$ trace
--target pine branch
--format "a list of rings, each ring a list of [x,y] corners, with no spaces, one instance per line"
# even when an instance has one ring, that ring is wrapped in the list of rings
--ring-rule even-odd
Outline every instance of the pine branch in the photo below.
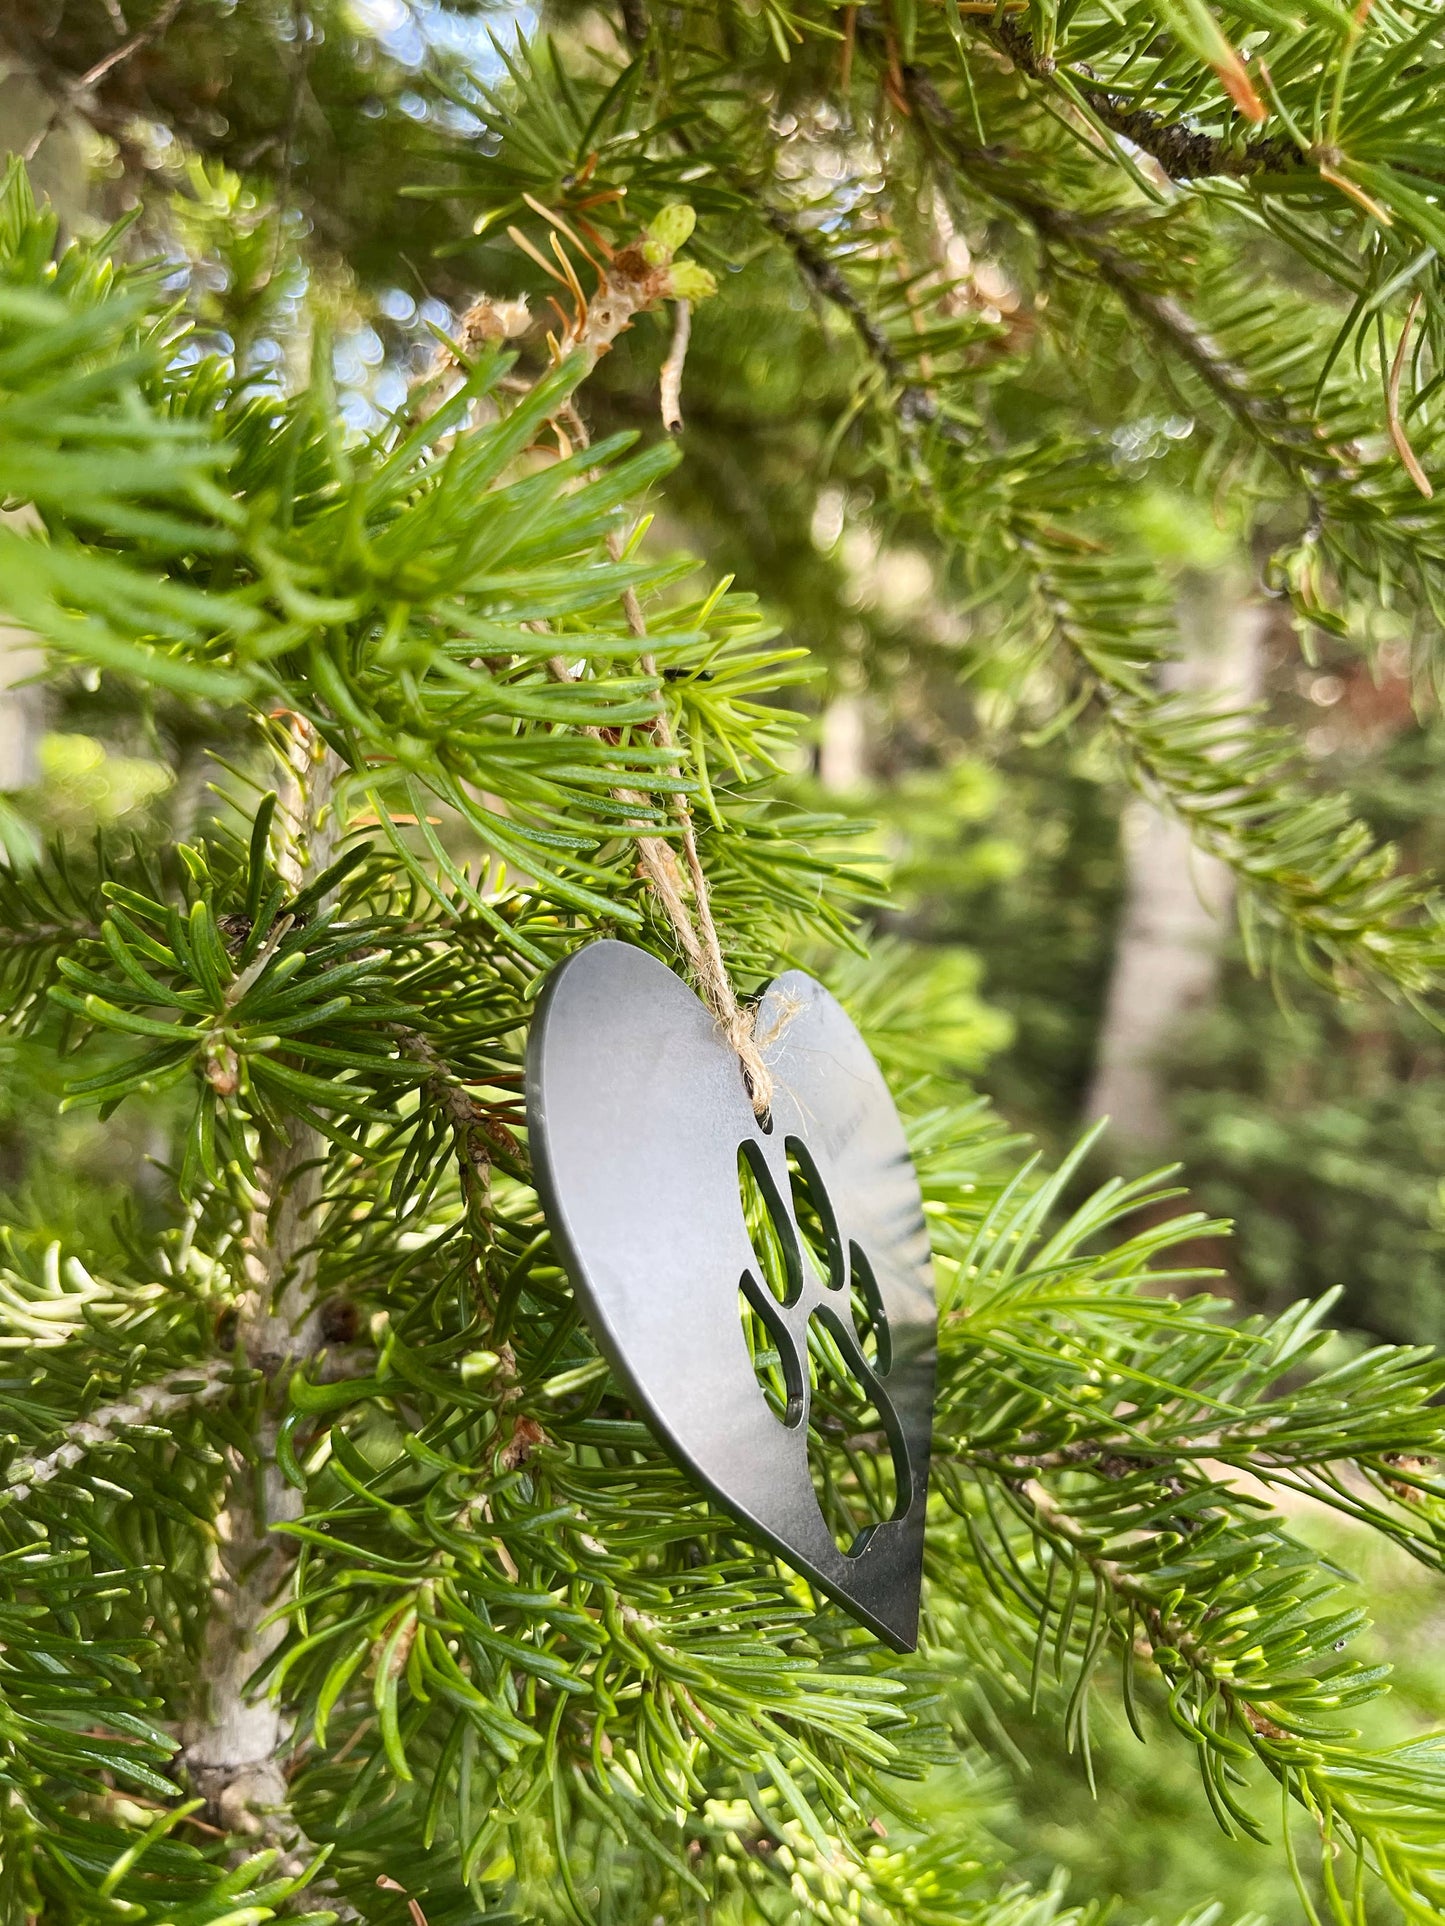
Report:
[[[500,1304],[493,1274],[496,1240],[492,1196],[492,1171],[498,1163],[512,1176],[530,1184],[530,1170],[525,1154],[505,1122],[475,1097],[427,1039],[412,1030],[402,1034],[402,1049],[427,1070],[422,1098],[441,1112],[450,1135],[463,1208],[462,1235],[466,1244],[473,1303],[481,1319],[480,1335],[494,1361],[488,1372],[499,1418],[510,1422],[510,1434],[497,1455],[500,1468],[508,1473],[525,1464],[534,1450],[548,1441],[546,1432],[533,1416],[514,1409],[524,1392],[517,1357],[498,1318],[511,1309]]]
[[[1027,560],[1034,596],[1035,633],[1054,633],[1095,695],[1131,778],[1236,874],[1246,929],[1291,934],[1310,972],[1350,986],[1364,979],[1412,999],[1433,996],[1445,983],[1445,920],[1434,879],[1403,876],[1393,851],[1378,846],[1340,798],[1313,798],[1301,778],[1291,743],[1259,731],[1251,718],[1159,697],[1150,673],[1171,655],[1171,620],[1149,568],[1132,566],[1075,522],[1079,482],[1044,483],[1048,468],[1093,467],[1089,451],[1040,450],[1030,459],[1011,449],[1004,460],[1010,482],[992,482],[993,458],[932,388],[909,378],[896,344],[868,311],[841,268],[783,212],[762,203],[763,219],[788,247],[813,293],[842,313],[884,381],[883,405],[911,455],[898,486],[916,494],[946,543],[964,557],[978,550],[980,501],[995,497],[1008,551]],[[1103,281],[1309,489],[1358,491],[1376,518],[1374,474],[1362,472],[1359,451],[1330,440],[1259,383],[1174,297],[1158,288],[1155,271],[1108,238],[1108,226],[1039,196],[1018,167],[968,141],[926,72],[904,64],[899,81],[919,123],[942,143],[954,163],[1053,242],[1085,257]],[[860,26],[865,41],[879,51],[876,33]]]
[[[276,1612],[294,1565],[294,1548],[276,1530],[300,1517],[303,1499],[279,1463],[280,1398],[292,1372],[306,1367],[322,1344],[315,1285],[326,1141],[318,1129],[293,1114],[277,1127],[260,1163],[243,1256],[246,1289],[237,1307],[233,1346],[259,1373],[251,1448],[231,1451],[226,1495],[217,1519],[217,1549],[204,1648],[194,1682],[196,1708],[185,1730],[185,1765],[216,1823],[229,1832],[278,1846],[299,1868],[316,1854],[291,1815],[284,1755],[290,1742],[291,1722],[274,1699],[256,1695],[251,1680],[286,1635]],[[278,867],[294,894],[332,867],[339,839],[334,789],[337,760],[315,733],[298,720],[292,728],[288,788],[282,800],[282,852]]]
[[[1168,618],[1151,571],[1142,567],[1127,573],[1114,560],[1037,523],[1017,534],[1033,577],[1040,627],[1054,631],[1093,691],[1126,768],[1149,798],[1183,822],[1199,846],[1229,866],[1239,886],[1241,919],[1256,967],[1263,962],[1257,931],[1292,936],[1297,954],[1314,977],[1350,989],[1362,981],[1413,1000],[1435,998],[1445,983],[1445,910],[1435,878],[1408,874],[1391,848],[1379,844],[1341,796],[1312,794],[1303,781],[1295,741],[1286,732],[1265,730],[1253,714],[1156,692],[1147,671],[1169,655]]]
[[[1132,780],[1186,825],[1200,845],[1228,865],[1238,881],[1246,926],[1292,936],[1308,970],[1348,986],[1367,980],[1412,999],[1433,997],[1445,983],[1445,920],[1434,879],[1410,877],[1352,816],[1344,798],[1313,796],[1304,784],[1292,740],[1260,730],[1256,718],[1158,694],[1150,677],[1172,652],[1171,617],[1155,574],[1147,565],[1128,566],[1109,544],[1070,528],[1071,504],[1026,496],[1015,509],[1003,495],[1009,549],[1026,560],[1033,593],[1031,634],[1056,636],[1095,698]],[[981,458],[967,437],[944,422],[909,475],[940,532],[963,554],[978,544]],[[910,436],[925,411],[898,407],[904,434]],[[1204,357],[1218,379],[1229,365],[1209,348]],[[1044,450],[1039,464],[1066,467],[1055,451]],[[1013,452],[1006,461],[1015,477],[1025,466]],[[1193,328],[1179,309],[1180,327]]]
[[[864,301],[856,294],[843,272],[804,231],[792,214],[758,194],[755,202],[766,226],[786,245],[810,291],[844,315],[867,353],[894,392],[900,421],[906,428],[915,422],[936,420],[937,405],[926,387],[910,379],[886,331],[872,318]]]
[[[1245,427],[1286,459],[1305,482],[1315,482],[1346,455],[1321,446],[1312,424],[1299,422],[1234,361],[1174,296],[1161,290],[1156,273],[1110,239],[1108,218],[1086,216],[1034,190],[1022,165],[972,143],[926,69],[911,64],[900,67],[901,85],[918,121],[961,174],[1028,223],[1044,241],[1085,262],[1112,289],[1166,351],[1178,356]]]
[[[1073,1160],[1034,1188],[1018,1183],[981,1218],[950,1205],[933,1220],[943,1274],[937,1485],[968,1533],[950,1556],[963,1594],[976,1563],[989,1586],[1001,1624],[1021,1627],[1035,1698],[1050,1666],[1069,1688],[1068,1736],[1087,1750],[1090,1682],[1109,1652],[1119,1662],[1130,1719],[1149,1675],[1163,1675],[1172,1720],[1196,1747],[1208,1794],[1225,1829],[1258,1833],[1241,1767],[1254,1756],[1322,1823],[1325,1887],[1335,1901],[1333,1857],[1339,1848],[1374,1866],[1407,1910],[1422,1917],[1439,1898],[1434,1841],[1445,1787],[1433,1771],[1416,1776],[1403,1753],[1362,1749],[1339,1718],[1382,1690],[1380,1672],[1338,1657],[1365,1616],[1254,1497],[1216,1476],[1214,1459],[1310,1493],[1373,1526],[1437,1570],[1445,1553],[1439,1468],[1445,1425],[1436,1404],[1444,1366],[1427,1352],[1373,1351],[1331,1371],[1314,1368],[1328,1305],[1298,1306],[1277,1321],[1224,1322],[1222,1304],[1154,1295],[1192,1274],[1155,1266],[1208,1227],[1190,1216],[1161,1221],[1154,1182],[1106,1185],[1055,1230],[1049,1219],[1072,1176]],[[1336,1459],[1357,1454],[1384,1502],[1368,1506],[1339,1477]],[[1109,1224],[1141,1206],[1156,1221],[1112,1247],[1091,1255]],[[1409,1486],[1388,1488],[1394,1461],[1411,1466]]]
[[[1299,157],[1295,143],[1285,136],[1254,136],[1242,141],[1208,134],[1184,121],[1172,122],[1154,111],[1131,105],[1127,95],[1115,94],[1100,86],[1085,66],[1059,62],[1056,54],[1042,54],[1028,29],[1000,10],[975,22],[979,32],[1021,72],[1054,92],[1061,73],[1075,84],[1080,96],[1098,120],[1157,161],[1169,178],[1185,182],[1220,176],[1244,180],[1262,174],[1278,174],[1298,165]]]
[[[0,1499],[22,1506],[36,1488],[45,1485],[80,1465],[91,1451],[124,1439],[125,1432],[156,1425],[225,1396],[234,1386],[238,1371],[229,1361],[211,1360],[199,1367],[174,1370],[152,1384],[137,1386],[126,1398],[100,1408],[70,1427],[66,1441],[38,1458],[20,1458],[11,1463]]]
[[[1096,1517],[1084,1522],[1034,1477],[1010,1488],[1010,1497],[1062,1565],[1087,1571],[1115,1642],[1128,1642],[1127,1663],[1153,1662],[1168,1680],[1175,1714],[1198,1744],[1206,1785],[1222,1823],[1260,1834],[1240,1799],[1237,1765],[1241,1737],[1274,1777],[1322,1823],[1324,1885],[1332,1901],[1341,1906],[1368,1864],[1413,1915],[1424,1920],[1445,1899],[1445,1887],[1434,1865],[1433,1841],[1445,1806],[1445,1777],[1383,1752],[1361,1752],[1323,1736],[1317,1708],[1354,1703],[1347,1677],[1317,1685],[1304,1668],[1312,1658],[1317,1664],[1363,1616],[1355,1612],[1318,1620],[1272,1649],[1256,1612],[1242,1599],[1231,1614],[1220,1600],[1211,1637],[1195,1613],[1172,1616],[1160,1608],[1158,1584],[1139,1570],[1150,1563],[1147,1549],[1131,1545],[1128,1561],[1109,1556]],[[1335,1854],[1356,1863],[1342,1880],[1332,1862]],[[1084,1653],[1084,1677],[1097,1661],[1097,1649]]]
[[[155,348],[149,295],[123,315],[83,254],[31,273],[45,302],[2,303],[0,465],[15,494],[40,500],[50,538],[8,555],[4,577],[67,660],[298,723],[282,872],[268,855],[268,801],[245,838],[207,824],[160,882],[111,878],[54,960],[68,1045],[104,1028],[137,1052],[73,1088],[108,1105],[186,1088],[194,1097],[178,1176],[207,1282],[168,1272],[152,1306],[167,1358],[207,1349],[240,1250],[239,1330],[252,1395],[163,1410],[172,1438],[108,1451],[134,1502],[82,1507],[59,1475],[30,1485],[35,1512],[95,1550],[96,1595],[27,1561],[14,1619],[0,1558],[6,1706],[37,1704],[41,1738],[16,1770],[42,1818],[108,1811],[93,1757],[25,1613],[41,1595],[69,1683],[102,1675],[118,1627],[152,1697],[175,1691],[196,1625],[164,1550],[216,1514],[210,1465],[187,1484],[186,1440],[227,1447],[216,1590],[190,1762],[223,1821],[296,1855],[307,1837],[328,1843],[345,1903],[369,1919],[779,1917],[1016,1926],[1067,1917],[1050,1894],[991,1893],[961,1826],[881,1842],[870,1821],[904,1807],[903,1784],[958,1756],[933,1707],[938,1665],[972,1665],[954,1632],[1057,1649],[1076,1686],[1067,1730],[1084,1733],[1090,1673],[1107,1653],[1170,1691],[1226,1817],[1255,1756],[1416,1905],[1433,1906],[1434,1768],[1361,1751],[1331,1720],[1375,1683],[1334,1653],[1357,1626],[1317,1562],[1208,1466],[1216,1459],[1316,1493],[1440,1567],[1440,1367],[1397,1353],[1318,1370],[1307,1318],[1248,1326],[1161,1294],[1195,1276],[1173,1243],[1220,1227],[1161,1218],[1155,1190],[1106,1186],[1059,1229],[1061,1178],[991,1170],[979,1120],[923,1119],[916,1132],[942,1291],[938,1482],[957,1518],[932,1531],[934,1658],[898,1665],[776,1569],[663,1457],[582,1329],[518,1147],[521,1036],[539,975],[579,940],[620,923],[672,954],[636,845],[675,883],[674,843],[702,867],[731,956],[762,974],[789,943],[837,932],[866,886],[830,850],[837,825],[784,806],[761,778],[797,752],[776,694],[799,670],[743,600],[688,597],[680,569],[626,557],[618,529],[663,462],[577,446],[568,372],[527,387],[492,360],[501,304],[478,304],[439,361],[437,414],[343,443],[325,383],[293,406],[244,398],[231,371]],[[1027,444],[968,400],[988,329],[917,325],[929,286],[908,267],[912,140],[898,142],[883,215],[761,217],[862,353],[876,451],[906,518],[923,512],[949,560],[988,575],[989,607],[1049,648],[1052,677],[1101,713],[1135,771],[1251,879],[1266,909],[1336,962],[1378,956],[1413,988],[1438,968],[1434,909],[1338,816],[1302,803],[1268,737],[1155,697],[1168,613],[1115,535],[1108,472],[1079,433]],[[729,91],[706,9],[665,43],[631,10],[649,50],[616,84],[559,70],[554,49],[517,54],[477,166],[563,297],[562,334],[587,360],[616,340],[664,242],[620,207],[666,210],[684,173],[712,212],[758,224],[729,180],[773,182],[783,14],[719,26],[743,83]],[[1077,183],[966,141],[942,158],[1060,260],[1101,280],[1128,328],[1165,340],[1191,396],[1287,452],[1289,476],[1348,492],[1352,428],[1291,444],[1309,412],[1237,325],[1179,298],[1158,228],[1083,214]],[[77,1288],[60,1307],[24,1431],[45,1441],[140,1338]],[[225,1920],[291,1901],[179,1852],[190,1912],[168,1892],[145,1916]],[[337,865],[324,790],[342,766],[370,807]],[[937,1025],[906,997],[879,1013],[910,1076]],[[97,1892],[137,1837],[130,1820],[74,1862]],[[365,1369],[341,1378],[320,1351],[366,1329]],[[895,44],[876,59],[895,108],[912,106]],[[590,303],[564,246],[604,257]],[[146,1906],[129,1862],[104,1900]],[[29,896],[0,890],[0,924],[22,926]],[[1135,1207],[1146,1225],[1111,1243],[1107,1226]],[[1159,22],[1127,0],[1126,41]],[[1401,381],[1397,425],[1418,436]]]

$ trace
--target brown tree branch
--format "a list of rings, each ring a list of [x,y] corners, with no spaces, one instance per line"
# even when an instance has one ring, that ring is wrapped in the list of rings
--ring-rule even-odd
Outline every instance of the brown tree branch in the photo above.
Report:
[[[96,62],[73,82],[73,91],[79,93],[87,90],[128,59],[165,33],[178,14],[183,0],[167,0],[153,18],[122,44]]]
[[[650,19],[645,0],[619,0],[619,10],[626,39],[633,49],[641,49],[648,41],[650,30]]]
[[[1287,449],[1303,479],[1313,481],[1335,459],[1347,460],[1346,452],[1329,448],[1273,398],[1259,393],[1218,342],[1172,295],[1158,288],[1150,269],[1110,240],[1106,224],[1037,195],[1020,170],[998,149],[980,147],[966,137],[929,75],[915,65],[901,65],[897,77],[917,123],[951,163],[994,199],[1027,221],[1045,243],[1088,265],[1144,324],[1160,345],[1183,361],[1230,412],[1277,453]],[[788,212],[766,202],[759,208],[763,221],[788,248],[807,285],[817,297],[846,317],[864,349],[895,392],[895,415],[906,432],[941,420],[937,399],[927,386],[910,378],[885,331],[874,320],[844,274]]]
[[[1300,158],[1293,141],[1281,136],[1255,136],[1242,143],[1219,139],[1130,104],[1128,100],[1097,86],[1086,68],[1064,70],[1097,120],[1156,160],[1172,180],[1188,180],[1216,177],[1246,178],[1285,171]],[[1040,53],[1029,31],[1005,14],[992,14],[978,23],[981,34],[1029,78],[1049,86],[1058,70],[1055,60]]]
[[[1119,246],[1111,237],[1106,223],[1038,195],[1020,168],[995,149],[982,149],[968,138],[927,72],[914,65],[901,69],[902,84],[917,121],[954,166],[996,201],[1027,221],[1042,240],[1090,267],[1167,353],[1182,361],[1241,425],[1253,434],[1309,488],[1355,463],[1353,451],[1321,441],[1312,422],[1301,421],[1277,398],[1260,392],[1213,335],[1172,294],[1159,287],[1155,270]]]
[[[75,104],[105,77],[167,31],[180,9],[183,0],[167,0],[153,19],[75,78],[62,78],[64,97],[55,98],[50,112],[25,149],[22,158],[28,163],[33,160],[69,101]]]
[[[802,276],[816,296],[846,317],[864,348],[897,393],[897,413],[906,427],[936,418],[937,403],[927,388],[911,380],[884,330],[875,321],[842,272],[790,213],[764,200],[759,207],[764,222],[788,248]]]

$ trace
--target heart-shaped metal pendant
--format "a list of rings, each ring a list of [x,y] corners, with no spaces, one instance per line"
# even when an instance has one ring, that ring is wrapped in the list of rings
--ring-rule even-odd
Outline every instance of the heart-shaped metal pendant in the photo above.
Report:
[[[935,1368],[936,1317],[929,1247],[918,1185],[896,1109],[877,1065],[843,1008],[813,978],[793,971],[773,981],[758,1008],[755,1035],[775,1086],[768,1117],[755,1116],[738,1057],[699,998],[661,962],[624,942],[598,941],[563,961],[547,983],[527,1051],[527,1102],[532,1161],[548,1222],[603,1353],[665,1444],[728,1510],[897,1650],[916,1645]],[[820,1503],[808,1444],[840,1364],[877,1414],[876,1430],[833,1440],[845,1454],[842,1480],[823,1480],[832,1523]],[[892,1513],[851,1534],[841,1493],[857,1492],[881,1463]]]

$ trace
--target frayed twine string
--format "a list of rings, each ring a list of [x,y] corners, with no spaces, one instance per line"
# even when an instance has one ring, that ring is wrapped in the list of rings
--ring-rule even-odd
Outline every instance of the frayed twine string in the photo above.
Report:
[[[793,1015],[789,1010],[773,1023],[766,1038],[757,1038],[754,1007],[740,1003],[730,980],[712,912],[709,888],[698,852],[691,810],[684,795],[675,792],[671,799],[692,898],[691,912],[675,850],[666,839],[635,829],[639,866],[671,924],[697,989],[741,1063],[753,1109],[760,1118],[769,1113],[775,1082],[762,1054],[762,1044],[774,1042]],[[589,447],[588,430],[571,401],[563,403],[556,416],[574,448]],[[623,589],[621,603],[633,637],[646,642],[646,622],[634,588]],[[660,702],[651,730],[656,744],[675,754],[676,748],[664,704]],[[627,543],[616,529],[607,535],[607,549],[614,563],[624,560]],[[648,799],[628,787],[612,790],[616,801],[645,809]],[[563,682],[575,679],[565,660],[557,654],[549,659],[550,673]],[[638,656],[643,672],[661,682],[655,657],[646,649]]]
[[[759,1045],[774,1041],[789,1018],[773,1022],[765,1039],[756,1037],[754,1008],[740,1003],[731,985],[711,909],[710,896],[697,849],[691,814],[684,798],[677,794],[672,800],[692,892],[693,912],[689,911],[682,876],[673,847],[665,839],[634,829],[639,868],[654,892],[678,940],[694,983],[741,1062],[755,1114],[765,1116],[770,1107],[774,1084]],[[634,635],[646,635],[635,593],[629,588],[622,597]],[[660,711],[653,724],[654,739],[665,749],[675,748],[666,716]],[[635,790],[619,787],[611,791],[616,800],[630,807],[645,808],[647,799]],[[564,683],[576,679],[561,655],[549,658],[549,671]],[[645,651],[639,658],[645,674],[657,675],[655,657]]]
[[[770,1108],[774,1084],[756,1033],[754,1008],[740,1003],[731,984],[713,916],[708,885],[698,852],[692,814],[685,797],[675,792],[671,800],[692,893],[691,914],[685,899],[676,855],[666,839],[645,835],[637,836],[638,860],[677,936],[697,988],[741,1062],[755,1114],[763,1117]],[[642,641],[648,633],[636,592],[629,586],[621,597],[631,633]],[[654,740],[665,750],[674,751],[675,745],[665,708],[661,706],[653,725]],[[624,539],[615,531],[606,538],[613,561],[623,559]],[[658,677],[656,659],[646,650],[639,658],[645,674]],[[766,1041],[774,1041],[782,1026],[775,1022]]]
[[[764,1117],[770,1108],[774,1084],[760,1047],[777,1039],[792,1012],[774,1021],[763,1039],[755,1034],[755,1009],[739,1002],[728,975],[712,913],[708,887],[697,850],[691,814],[683,797],[675,796],[673,802],[692,893],[693,911],[689,911],[681,870],[671,844],[663,838],[635,831],[639,869],[649,883],[679,942],[695,985],[741,1063],[754,1111]],[[654,737],[663,748],[675,747],[665,715],[659,714],[654,723]],[[647,798],[632,789],[618,788],[612,791],[615,799],[631,807],[644,807]],[[575,679],[560,655],[549,659],[550,672],[562,682]],[[656,675],[656,662],[649,652],[639,656],[645,673]],[[623,599],[636,607],[636,597],[629,589]]]
[[[711,908],[709,890],[698,854],[691,810],[681,793],[671,800],[693,899],[690,913],[675,853],[668,841],[635,828],[640,867],[674,929],[696,986],[740,1060],[755,1113],[767,1116],[775,1084],[763,1058],[751,1007],[740,1004],[729,979]],[[557,279],[566,278],[576,300],[566,344],[583,350],[590,368],[632,322],[635,313],[653,305],[661,292],[656,270],[622,274],[622,261],[609,256],[610,269],[599,268],[598,298],[588,304],[554,235],[561,275],[513,228],[508,235]],[[468,350],[521,335],[529,320],[525,303],[498,303],[482,295],[463,316],[460,334]],[[659,401],[668,432],[681,430],[681,386],[691,329],[691,305],[683,298],[674,302],[673,340],[661,374]],[[588,430],[571,400],[566,400],[551,419],[564,453],[590,446]],[[441,378],[457,382],[463,365],[449,344],[442,344],[426,388]],[[648,633],[637,596],[630,587],[621,596],[632,635],[645,642]],[[654,740],[666,750],[676,751],[665,707],[661,700],[653,726]],[[564,221],[527,196],[528,202],[583,253],[587,251]],[[606,540],[613,562],[622,561],[626,544],[616,530]],[[575,679],[561,656],[553,656],[548,668],[562,682]],[[615,789],[615,799],[645,809],[646,798],[629,789]],[[658,677],[655,657],[645,650],[639,660],[646,675]],[[768,1041],[774,1040],[781,1027],[775,1020]],[[439,406],[440,394],[431,397],[430,407]]]

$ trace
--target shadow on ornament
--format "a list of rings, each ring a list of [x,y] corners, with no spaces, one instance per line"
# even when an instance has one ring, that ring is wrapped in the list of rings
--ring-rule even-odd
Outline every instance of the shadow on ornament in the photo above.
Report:
[[[574,953],[550,976],[527,1050],[527,1107],[533,1164],[548,1223],[603,1353],[662,1441],[734,1516],[897,1650],[916,1646],[935,1367],[936,1311],[922,1201],[896,1110],[878,1067],[843,1008],[811,977],[791,971],[770,985],[757,1011],[756,1035],[775,1087],[769,1114],[755,1115],[738,1058],[694,993],[656,958],[623,942],[601,941]]]

